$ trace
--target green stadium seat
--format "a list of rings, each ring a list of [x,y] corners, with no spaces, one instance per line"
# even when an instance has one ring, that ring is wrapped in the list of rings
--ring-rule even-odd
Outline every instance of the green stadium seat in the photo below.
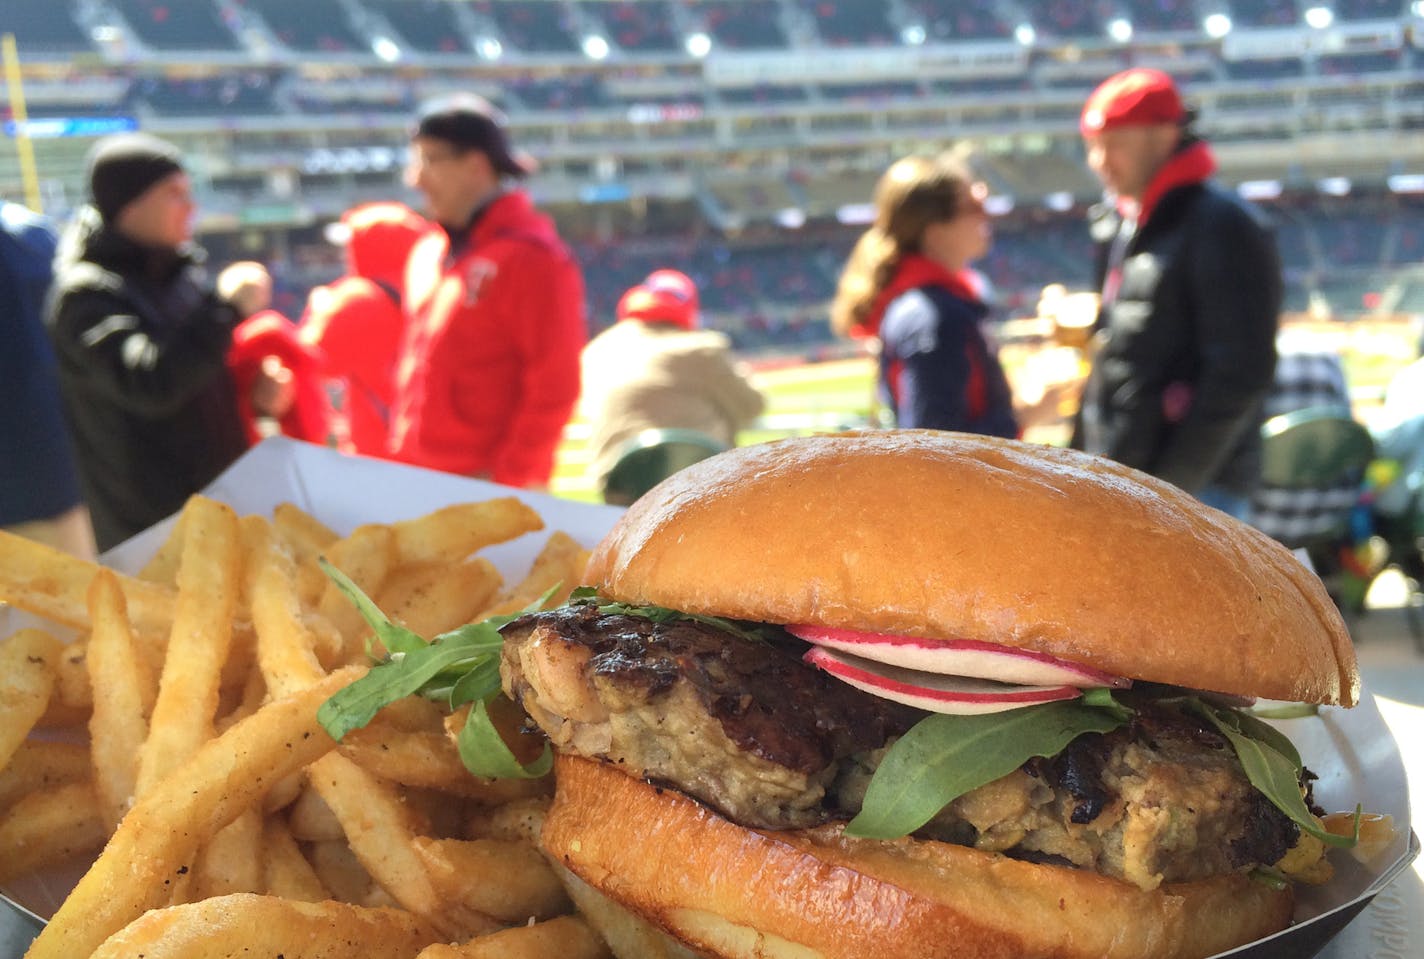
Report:
[[[606,480],[604,490],[605,502],[617,505],[628,505],[666,478],[694,463],[727,449],[727,445],[707,434],[690,429],[651,429],[640,432],[624,446]]]
[[[1328,488],[1352,477],[1359,479],[1374,455],[1374,442],[1368,430],[1354,419],[1347,408],[1330,406],[1302,409],[1270,418],[1263,426],[1262,482],[1274,486],[1293,489]]]

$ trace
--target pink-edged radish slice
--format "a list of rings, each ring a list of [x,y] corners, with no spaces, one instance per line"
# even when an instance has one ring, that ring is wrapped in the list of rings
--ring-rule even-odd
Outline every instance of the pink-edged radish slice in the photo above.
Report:
[[[839,650],[863,659],[922,672],[1039,686],[1071,685],[1080,688],[1100,687],[1123,688],[1132,685],[1129,680],[1045,654],[980,641],[956,639],[930,640],[893,634],[873,633],[811,625],[795,625],[786,627],[791,634],[814,645]]]
[[[813,647],[803,655],[805,661],[870,694],[933,712],[956,715],[967,715],[1004,711],[1051,701],[1078,698],[1082,691],[1072,686],[1040,686],[1010,685],[978,679],[921,672],[871,661],[823,647]]]

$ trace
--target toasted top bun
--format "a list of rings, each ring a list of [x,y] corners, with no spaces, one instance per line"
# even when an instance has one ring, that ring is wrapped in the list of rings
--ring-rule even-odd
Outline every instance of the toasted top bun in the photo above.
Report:
[[[745,620],[825,626],[930,638],[970,639],[1043,652],[1120,676],[1242,696],[1354,705],[1360,682],[1351,641],[1341,618],[1318,578],[1277,542],[1166,483],[1102,458],[1067,450],[967,434],[893,430],[816,436],[740,448],[701,461],[665,481],[633,505],[591,556],[589,580],[613,599]]]
[[[880,955],[924,959],[1200,959],[1277,932],[1289,923],[1293,901],[1290,889],[1275,890],[1237,874],[1146,890],[1087,871],[1021,861],[967,847],[910,839],[887,842],[846,838],[836,825],[781,833],[741,828],[674,790],[652,786],[604,763],[560,754],[555,765],[556,794],[541,831],[541,843],[552,858],[609,899],[692,947],[698,955],[720,959],[863,959]],[[676,956],[645,929],[630,937],[628,923],[598,907],[587,913],[622,957]],[[584,909],[589,899],[574,888],[574,897]]]

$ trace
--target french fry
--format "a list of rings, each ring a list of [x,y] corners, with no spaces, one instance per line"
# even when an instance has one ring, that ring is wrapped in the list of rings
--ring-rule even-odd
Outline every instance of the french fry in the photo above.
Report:
[[[278,811],[287,809],[294,804],[305,789],[305,773],[300,771],[277,780],[262,801],[262,808],[265,813],[274,813]]]
[[[490,602],[502,584],[502,577],[494,566],[482,557],[451,564],[423,564],[401,568],[390,576],[377,599],[378,605],[391,620],[428,639],[459,626],[472,622]]]
[[[378,888],[346,841],[342,838],[315,842],[310,844],[310,860],[313,870],[335,899],[346,903],[368,904]]]
[[[88,666],[86,661],[88,640],[81,638],[65,645],[56,663],[56,683],[53,695],[54,702],[86,720],[94,705]]]
[[[345,832],[340,822],[317,790],[307,786],[289,808],[288,819],[289,829],[295,838],[307,842],[345,841]]]
[[[410,913],[391,909],[374,909],[335,902],[304,902],[252,894],[235,894],[152,911],[101,943],[91,959],[227,959],[239,955],[283,956],[287,959],[407,959],[440,937],[431,924]]]
[[[268,521],[263,517],[255,515],[246,515],[239,518],[241,587],[237,609],[238,616],[251,620],[250,608],[256,580],[268,553],[270,544],[277,539]]]
[[[170,879],[189,866],[199,844],[258,801],[272,782],[316,760],[335,746],[315,718],[318,705],[365,672],[358,667],[336,672],[294,696],[272,702],[203,747],[179,769],[138,800],[95,862],[32,945],[26,959],[64,959],[90,955],[103,941],[149,909],[162,905]]]
[[[541,796],[516,800],[489,810],[479,810],[478,815],[466,825],[466,837],[472,839],[513,839],[538,844],[544,820],[551,802],[551,797]]]
[[[202,848],[197,858],[195,870],[195,900],[243,892],[264,892],[266,888],[264,865],[262,857],[263,843],[263,820],[257,809],[248,809],[216,833]]]
[[[578,542],[562,531],[554,531],[532,564],[529,572],[521,582],[500,596],[493,606],[480,614],[480,618],[514,614],[526,608],[550,591],[558,587],[545,604],[546,609],[562,603],[573,589],[582,584],[589,554]]]
[[[0,642],[0,768],[5,765],[27,737],[47,708],[56,684],[57,664],[63,650],[63,644],[50,634],[38,629],[24,629]]]
[[[442,943],[432,944],[418,953],[416,959],[610,959],[612,954],[600,936],[581,919],[572,915],[503,930],[456,945]]]
[[[314,641],[303,615],[295,580],[295,564],[286,546],[276,539],[268,543],[253,585],[252,600],[252,617],[257,639],[257,661],[263,677],[274,695],[287,695],[318,680],[325,672],[313,649]]]
[[[572,905],[560,880],[536,846],[528,842],[513,840],[462,840],[415,837],[414,844],[441,898],[448,902],[456,902],[507,923],[522,923],[532,918],[542,920],[569,913]]]
[[[0,883],[8,882],[29,872],[65,862],[100,848],[108,834],[92,783],[85,781],[65,785],[53,790],[33,792],[20,799],[0,817],[0,849],[6,850],[6,855],[0,859]]]
[[[0,530],[0,603],[7,603],[53,622],[83,630],[90,628],[86,597],[89,584],[100,567],[95,563],[77,558],[58,549]],[[176,593],[171,587],[121,575],[119,579],[127,599],[132,620],[139,629],[167,629],[172,621]]]
[[[87,745],[79,743],[30,739],[23,742],[13,754],[9,763],[0,768],[0,810],[7,809],[27,793],[52,790],[57,787],[86,780],[92,776],[90,751]]]
[[[264,821],[261,840],[263,856],[265,893],[288,899],[316,902],[332,898],[331,892],[324,885],[296,842],[282,817],[273,815]]]
[[[172,528],[155,553],[138,573],[138,578],[145,581],[174,586],[181,557],[187,509],[187,504],[179,514]]]
[[[494,805],[545,791],[545,785],[536,780],[510,779],[489,779],[474,776],[464,765],[452,740],[445,733],[404,731],[374,722],[363,729],[355,730],[345,736],[339,752],[363,768],[393,782],[408,786],[436,789],[455,795]]]
[[[288,546],[298,562],[319,556],[338,539],[338,535],[326,525],[292,503],[284,502],[276,506],[273,512],[273,526],[276,533]]]
[[[200,497],[191,502],[186,511],[184,554],[178,573],[179,591],[170,638],[151,721],[149,736],[140,755],[137,792],[141,796],[153,789],[164,776],[189,757],[212,736],[222,669],[231,644],[233,616],[238,594],[239,542],[236,516],[228,506]]]
[[[368,596],[376,596],[395,563],[394,535],[389,527],[380,525],[366,525],[357,528],[351,535],[333,544],[326,555],[327,561],[342,572]],[[327,581],[318,604],[318,611],[338,629],[345,641],[344,655],[353,662],[365,657],[360,640],[370,631],[359,613],[333,582]]]
[[[95,696],[89,728],[92,745],[95,787],[108,826],[114,829],[129,807],[136,792],[139,752],[147,737],[148,724],[145,715],[145,688],[150,681],[142,666],[128,618],[126,603],[117,579],[111,571],[103,570],[93,579],[88,598],[93,628],[85,657]]]
[[[543,523],[537,512],[516,498],[506,497],[485,501],[452,505],[415,518],[391,524],[397,564],[401,565],[436,562],[453,563],[464,559],[478,550],[543,528]]]

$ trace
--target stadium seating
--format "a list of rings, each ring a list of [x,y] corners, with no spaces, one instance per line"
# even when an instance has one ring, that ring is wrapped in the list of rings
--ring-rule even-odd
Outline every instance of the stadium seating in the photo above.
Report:
[[[216,7],[204,0],[113,0],[126,22],[143,43],[161,50],[236,50],[239,46],[233,33],[219,17]]]
[[[280,110],[274,100],[270,78],[260,71],[243,74],[227,73],[218,76],[177,79],[162,77],[143,77],[135,81],[130,92],[131,102],[145,104],[158,113],[173,116],[212,116],[215,112],[244,115],[274,114]]]
[[[563,111],[592,109],[610,106],[612,102],[605,89],[602,78],[595,74],[584,73],[547,77],[522,77],[513,79],[506,87],[527,109],[542,111]]]
[[[1336,18],[1342,21],[1376,20],[1398,18],[1404,14],[1405,0],[1335,0],[1333,7]]]
[[[929,41],[938,42],[1001,39],[1010,35],[1012,26],[1000,18],[998,4],[993,0],[908,0],[906,6],[921,19]]]
[[[477,9],[493,18],[509,43],[517,50],[532,53],[578,53],[581,49],[577,29],[568,19],[562,4],[532,0],[501,0],[494,2],[484,0],[476,5]]]
[[[1103,37],[1105,29],[1093,6],[1076,0],[1036,0],[1024,5],[1030,16],[1032,24],[1038,33],[1050,37],[1070,38],[1075,37]]]
[[[665,0],[642,0],[636,3],[629,0],[596,0],[582,5],[591,13],[599,17],[608,30],[608,39],[625,51],[639,53],[658,53],[681,52],[684,48],[681,36],[675,28],[671,5]]]
[[[781,22],[779,5],[771,3],[745,3],[734,0],[689,0],[686,6],[694,21],[700,20],[716,44],[732,49],[771,49],[788,47],[789,42]]]
[[[423,53],[442,54],[469,53],[469,48],[453,13],[454,4],[446,0],[363,0],[367,9],[382,16],[407,44]]]
[[[1200,27],[1196,5],[1191,0],[1139,0],[1127,5],[1127,16],[1137,33],[1171,32],[1194,31]]]
[[[18,47],[23,51],[63,53],[74,53],[92,51],[93,47],[85,33],[71,15],[66,5],[49,0],[5,0],[7,13],[4,30],[15,34]]]
[[[1256,26],[1260,27],[1296,25],[1300,20],[1295,0],[1231,0],[1230,6],[1232,19],[1237,26]]]
[[[299,4],[289,0],[235,0],[259,16],[279,41],[294,50],[328,54],[370,52],[369,43],[358,34],[348,21],[346,12],[339,0],[303,0]]]
[[[829,45],[884,46],[898,43],[899,37],[886,16],[886,6],[879,3],[865,3],[858,0],[798,0],[799,8],[814,20],[822,40]]]
[[[786,103],[805,101],[808,97],[806,87],[798,85],[774,84],[758,84],[754,86],[742,87],[723,87],[718,90],[718,97],[725,103],[731,105],[740,105]]]

